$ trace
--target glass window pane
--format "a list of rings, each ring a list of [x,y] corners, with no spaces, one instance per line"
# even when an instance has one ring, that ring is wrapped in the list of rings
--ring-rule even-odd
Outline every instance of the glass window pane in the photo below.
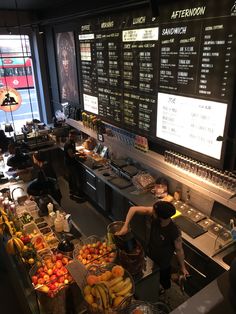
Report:
[[[0,88],[4,86],[7,88],[14,88],[19,92],[22,98],[22,102],[19,108],[11,112],[5,112],[0,109],[0,124],[4,130],[5,122],[11,122],[13,116],[16,132],[17,133],[21,132],[21,128],[27,121],[31,121],[33,119],[40,119],[34,76],[34,72],[31,55],[30,44],[28,35],[0,35]]]

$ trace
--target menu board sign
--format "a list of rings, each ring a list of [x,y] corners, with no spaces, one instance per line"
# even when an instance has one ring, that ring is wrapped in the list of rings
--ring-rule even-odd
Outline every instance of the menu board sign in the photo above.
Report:
[[[167,141],[177,144],[219,160],[221,159],[222,142],[217,142],[217,137],[224,135],[227,110],[232,101],[235,67],[235,53],[236,45],[234,1],[230,0],[224,1],[220,10],[213,0],[211,1],[191,1],[178,3],[178,7],[174,4],[168,7],[163,7],[161,12],[160,31],[160,57],[156,136]]]
[[[151,17],[150,12],[136,11],[129,14],[114,15],[97,19],[93,23],[88,22],[81,25],[78,37],[80,50],[80,61],[82,90],[85,110],[93,113],[97,113],[103,120],[112,123],[136,133],[154,134],[156,126],[152,117],[156,114],[157,90],[157,85],[158,41],[159,31],[156,18]]]

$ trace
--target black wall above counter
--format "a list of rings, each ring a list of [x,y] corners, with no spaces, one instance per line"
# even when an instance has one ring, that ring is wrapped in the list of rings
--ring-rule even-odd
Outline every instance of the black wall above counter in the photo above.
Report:
[[[233,5],[234,0],[228,0],[218,8],[212,0],[206,3],[202,1],[180,1],[159,6],[160,18],[155,17],[146,2],[141,10],[133,4],[133,8],[122,9],[121,4],[119,13],[115,12],[119,6],[111,8],[110,14],[104,13],[98,16],[88,12],[87,17],[79,20],[71,20],[70,29],[65,25],[64,32],[73,31],[75,36],[78,70],[80,102],[84,109],[99,116],[102,120],[137,134],[148,137],[151,142],[151,148],[160,152],[166,149],[171,149],[216,167],[228,169],[235,169],[235,142],[228,140],[234,137],[235,129],[232,123],[234,109],[232,105],[234,101],[235,67],[235,53],[236,45],[233,28],[235,17]],[[55,32],[63,32],[63,24],[53,25]]]

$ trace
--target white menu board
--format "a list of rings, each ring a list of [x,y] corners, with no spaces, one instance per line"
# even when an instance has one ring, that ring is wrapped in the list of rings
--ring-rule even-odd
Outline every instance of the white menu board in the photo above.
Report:
[[[83,94],[84,106],[84,108],[85,110],[95,114],[98,114],[98,99],[97,97],[85,94]]]
[[[220,160],[221,156],[222,142],[217,141],[217,137],[224,135],[225,121],[227,109],[227,104],[213,101],[212,101],[163,93],[158,93],[157,124],[156,135],[157,137],[184,147],[203,154],[216,159]]]

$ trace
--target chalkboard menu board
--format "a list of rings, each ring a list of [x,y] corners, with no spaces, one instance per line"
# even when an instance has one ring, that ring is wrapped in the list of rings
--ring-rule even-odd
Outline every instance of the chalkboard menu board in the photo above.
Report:
[[[164,6],[160,7],[160,51],[159,78],[156,137],[171,142],[216,159],[220,160],[222,156],[222,143],[216,140],[218,136],[223,136],[226,128],[226,117],[233,98],[233,88],[235,72],[236,33],[235,29],[236,3],[232,0],[228,0],[217,3],[213,0],[206,1],[195,1],[179,2],[168,7]]]
[[[156,18],[151,16],[151,12],[143,11],[134,11],[86,21],[81,26],[78,34],[80,54],[80,63],[83,101],[85,110],[99,115],[104,120],[137,133],[141,133],[146,135],[155,134],[156,122],[152,117],[156,116],[158,64],[158,28]]]
[[[235,70],[236,40],[235,36],[236,14],[236,0],[225,0],[217,3],[213,0],[184,0],[161,5],[159,9],[160,18],[152,17],[150,10],[131,11],[100,18],[94,18],[81,23],[78,34],[81,78],[84,110],[97,114],[104,120],[120,127],[168,144],[172,143],[188,150],[218,161],[222,160],[222,152],[225,144],[216,140],[220,136],[225,136],[227,129],[227,123],[233,98]]]

